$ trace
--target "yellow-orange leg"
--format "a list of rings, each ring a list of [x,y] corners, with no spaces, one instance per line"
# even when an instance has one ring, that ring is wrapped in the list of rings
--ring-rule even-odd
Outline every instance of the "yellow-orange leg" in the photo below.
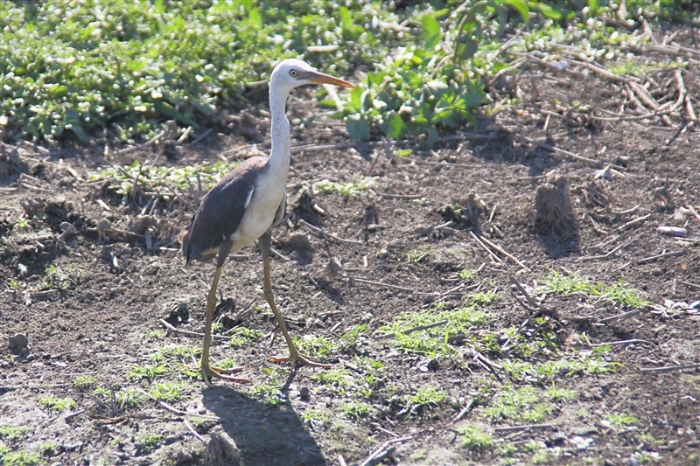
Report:
[[[207,298],[205,329],[201,362],[202,377],[207,385],[211,387],[211,379],[212,377],[224,380],[242,383],[248,383],[252,381],[246,378],[234,377],[226,374],[233,372],[240,371],[242,368],[224,369],[209,366],[209,352],[211,341],[211,330],[216,302],[216,291],[222,270],[222,266],[218,266],[215,272],[211,288]]]
[[[268,359],[274,362],[279,363],[291,361],[293,368],[297,363],[310,366],[328,369],[332,367],[330,364],[325,364],[315,361],[309,357],[300,353],[296,347],[288,331],[284,320],[281,314],[275,304],[271,286],[270,267],[270,257],[263,257],[264,277],[264,295],[273,313],[282,332],[288,346],[290,355],[286,357],[269,356]]]

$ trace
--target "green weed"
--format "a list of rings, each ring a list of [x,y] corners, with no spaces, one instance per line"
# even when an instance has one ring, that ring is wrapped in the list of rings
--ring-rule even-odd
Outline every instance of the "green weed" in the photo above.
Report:
[[[22,427],[10,426],[0,426],[0,437],[8,441],[13,441],[18,440],[23,437],[26,432],[26,428]]]
[[[457,431],[460,436],[460,447],[475,451],[481,451],[492,448],[495,444],[496,440],[492,435],[486,432],[480,427],[470,424],[466,424],[457,428]]]
[[[463,269],[463,270],[457,273],[457,275],[461,280],[466,281],[470,281],[476,278],[477,274],[477,270],[467,269]]]
[[[166,333],[162,330],[158,329],[150,331],[149,331],[147,335],[147,338],[154,340],[160,340],[164,338],[165,334]]]
[[[309,424],[312,426],[321,425],[329,425],[330,421],[329,417],[323,412],[311,409],[307,409],[301,416],[301,419],[304,423]]]
[[[39,398],[38,403],[43,407],[49,410],[62,412],[67,410],[74,409],[77,405],[75,401],[71,398],[62,398],[54,397],[46,395]]]
[[[360,402],[351,401],[351,402],[342,403],[340,407],[343,414],[358,421],[365,419],[370,417],[375,410],[368,404]]]
[[[161,435],[152,433],[139,436],[135,439],[135,442],[139,451],[143,454],[147,454],[156,449],[163,438]]]
[[[405,401],[409,414],[422,414],[442,404],[447,397],[445,393],[429,386],[425,386],[418,389],[414,395],[409,395],[405,397]]]
[[[639,419],[632,415],[624,413],[612,413],[614,414],[607,415],[606,418],[612,426],[620,428],[623,427],[627,427],[632,425],[636,425],[640,423]]]
[[[155,383],[150,392],[155,399],[160,401],[164,401],[169,403],[176,402],[181,400],[184,387],[181,382],[171,382],[167,381],[165,382],[159,382]]]
[[[166,376],[168,372],[168,366],[164,363],[157,365],[149,365],[143,366],[133,365],[127,372],[126,377],[131,381],[143,379],[148,380],[155,378],[162,377]]]
[[[36,453],[21,450],[16,452],[11,452],[0,444],[0,463],[4,466],[33,466],[41,464],[43,463]]]
[[[312,187],[313,194],[322,194],[337,193],[347,197],[354,198],[358,196],[363,192],[375,185],[375,178],[369,177],[358,176],[355,181],[346,183],[332,182],[328,180],[322,180],[313,184]]]
[[[342,369],[329,369],[310,376],[310,379],[323,385],[324,385],[325,389],[334,394],[339,395],[344,395],[348,388],[349,384],[353,379],[346,370]]]
[[[525,386],[516,388],[506,385],[500,387],[495,396],[491,401],[489,405],[484,408],[485,415],[493,421],[511,421],[530,423],[539,423],[545,420],[552,410],[552,406],[542,400],[541,392],[534,387],[530,386]]]
[[[237,327],[233,332],[229,343],[231,347],[235,348],[239,348],[244,346],[249,343],[256,341],[263,337],[264,333],[260,331],[243,327]]]
[[[332,341],[325,337],[321,337],[310,335],[306,335],[300,338],[294,338],[294,342],[300,352],[312,356],[327,357],[331,355],[334,349],[334,345]]]
[[[142,397],[141,393],[137,388],[133,387],[129,387],[119,390],[116,394],[116,400],[120,407],[125,408],[134,408],[138,406],[142,401]]]
[[[575,295],[575,294],[597,299],[610,301],[622,307],[627,307],[637,309],[643,309],[649,306],[650,302],[643,296],[641,292],[635,289],[626,287],[622,281],[614,285],[610,285],[603,283],[595,283],[577,274],[563,275],[556,271],[552,271],[550,275],[544,280],[545,290],[549,292],[566,296]]]
[[[78,376],[74,379],[73,384],[74,387],[80,390],[86,390],[90,389],[96,385],[96,380],[93,376],[87,375],[81,375],[83,376]]]

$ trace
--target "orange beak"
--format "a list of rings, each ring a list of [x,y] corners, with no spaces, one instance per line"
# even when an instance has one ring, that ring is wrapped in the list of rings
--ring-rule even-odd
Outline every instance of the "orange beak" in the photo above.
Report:
[[[306,78],[310,83],[315,84],[330,84],[342,87],[351,89],[355,87],[354,85],[344,80],[322,73],[314,71],[309,71]]]

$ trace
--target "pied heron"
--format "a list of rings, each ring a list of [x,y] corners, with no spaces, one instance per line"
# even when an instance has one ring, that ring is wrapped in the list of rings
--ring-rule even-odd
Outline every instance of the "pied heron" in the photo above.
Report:
[[[269,87],[272,144],[269,158],[253,157],[246,160],[229,173],[203,197],[190,225],[179,237],[187,264],[194,260],[207,261],[216,257],[216,268],[206,304],[206,320],[201,363],[202,377],[208,385],[212,377],[247,383],[248,379],[227,376],[228,371],[209,366],[209,351],[211,340],[211,329],[216,302],[216,290],[226,258],[231,252],[235,252],[257,240],[263,260],[264,284],[264,295],[289,347],[289,357],[269,357],[276,362],[291,361],[293,367],[298,363],[321,367],[329,367],[299,353],[275,304],[271,286],[270,267],[271,230],[282,221],[286,207],[286,186],[290,162],[290,126],[285,113],[287,97],[292,89],[307,84],[330,84],[352,89],[354,86],[344,80],[318,72],[306,63],[295,59],[287,59],[278,64],[272,72]]]

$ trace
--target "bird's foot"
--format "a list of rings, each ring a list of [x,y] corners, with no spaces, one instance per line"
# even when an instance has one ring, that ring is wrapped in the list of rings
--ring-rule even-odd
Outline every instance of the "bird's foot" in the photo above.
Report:
[[[230,374],[243,371],[244,367],[240,366],[226,369],[213,366],[213,367],[203,363],[201,367],[202,376],[206,384],[211,386],[211,380],[215,378],[227,381],[241,383],[250,383],[252,382],[249,378],[231,376]]]
[[[292,362],[292,367],[296,367],[297,364],[303,365],[307,365],[313,367],[318,367],[326,369],[331,369],[333,365],[318,362],[314,360],[308,356],[297,352],[298,353],[288,356],[284,357],[278,356],[268,356],[268,360],[277,363]]]

